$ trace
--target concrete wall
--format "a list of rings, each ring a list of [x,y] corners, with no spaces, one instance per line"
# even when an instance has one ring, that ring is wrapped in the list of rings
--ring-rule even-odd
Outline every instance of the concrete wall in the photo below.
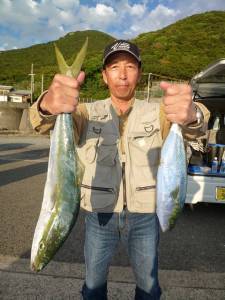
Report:
[[[28,132],[34,132],[34,131],[31,125],[29,115],[29,108],[25,108],[24,110],[23,108],[23,113],[21,119],[19,127],[19,131]]]
[[[25,103],[12,103],[6,102],[8,103],[3,102],[1,103],[0,101],[0,130],[19,130],[19,128],[24,109],[27,109],[29,106],[29,104]]]

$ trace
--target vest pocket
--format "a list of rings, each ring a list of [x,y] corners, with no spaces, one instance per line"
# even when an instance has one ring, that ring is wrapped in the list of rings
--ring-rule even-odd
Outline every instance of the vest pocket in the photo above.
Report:
[[[134,201],[136,208],[140,208],[145,207],[143,208],[149,209],[153,211],[155,210],[155,205],[156,189],[156,185],[150,185],[148,186],[144,186],[136,187],[135,193],[134,197],[135,197]]]
[[[136,187],[136,192],[141,191],[151,190],[156,188],[156,185],[153,185],[149,186],[144,186]]]
[[[81,187],[91,190],[100,191],[112,193],[114,192],[114,189],[112,188],[99,187],[95,186],[90,186],[85,184],[81,184]]]
[[[84,207],[88,207],[92,210],[103,209],[108,207],[112,207],[115,203],[116,197],[116,193],[113,187],[106,187],[92,186],[84,184],[82,184],[81,187],[81,192],[83,196],[82,200],[84,204]]]
[[[109,135],[106,137],[101,137],[99,142],[97,156],[97,162],[99,165],[108,166],[114,166],[116,163],[116,158],[118,150],[117,149],[117,143],[115,137],[116,136]]]
[[[85,148],[86,146],[85,153],[85,161],[86,161],[91,164],[92,163],[95,161],[97,152],[97,147],[99,139],[100,138],[96,138],[94,139],[88,140],[86,145]]]
[[[152,147],[154,141],[155,135],[153,136],[145,136],[131,137],[129,141],[129,144],[131,159],[135,165],[140,166],[150,166],[150,165],[158,163],[158,148],[156,148]]]

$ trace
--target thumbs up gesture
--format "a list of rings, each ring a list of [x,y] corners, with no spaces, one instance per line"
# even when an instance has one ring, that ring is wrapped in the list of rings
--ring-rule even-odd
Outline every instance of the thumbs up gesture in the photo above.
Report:
[[[165,113],[166,117],[170,122],[179,124],[180,125],[186,125],[193,122],[197,120],[196,113],[195,105],[192,99],[192,90],[189,84],[173,84],[166,82],[161,82],[160,85],[161,88],[164,92],[163,100]]]

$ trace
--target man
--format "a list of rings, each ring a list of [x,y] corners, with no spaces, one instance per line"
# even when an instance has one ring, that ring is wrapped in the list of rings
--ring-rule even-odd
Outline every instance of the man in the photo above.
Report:
[[[184,136],[190,139],[203,134],[204,123],[208,120],[209,114],[206,108],[202,105],[198,107],[193,103],[191,88],[187,85],[174,85],[164,82],[160,84],[165,93],[162,105],[134,99],[135,89],[141,75],[141,59],[138,47],[128,41],[118,40],[107,46],[103,56],[103,67],[102,74],[104,82],[108,85],[110,98],[88,104],[78,104],[79,90],[85,76],[84,72],[80,73],[76,80],[62,75],[56,75],[49,89],[33,106],[30,111],[33,127],[42,133],[46,132],[53,127],[55,116],[63,112],[72,113],[74,120],[76,138],[79,156],[86,167],[82,184],[81,207],[86,210],[86,221],[85,252],[86,274],[85,283],[82,290],[83,299],[101,300],[107,298],[107,275],[111,259],[120,240],[125,244],[134,273],[136,281],[135,300],[160,299],[161,290],[158,281],[158,259],[159,225],[155,210],[156,175],[160,157],[160,149],[165,138],[168,133],[171,122],[179,123],[182,127]],[[202,116],[198,121],[198,112]]]

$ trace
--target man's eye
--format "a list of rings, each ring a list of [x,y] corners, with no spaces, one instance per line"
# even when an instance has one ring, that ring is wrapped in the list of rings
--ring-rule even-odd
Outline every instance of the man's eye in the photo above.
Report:
[[[112,69],[116,69],[117,67],[117,65],[112,65],[111,67]]]

